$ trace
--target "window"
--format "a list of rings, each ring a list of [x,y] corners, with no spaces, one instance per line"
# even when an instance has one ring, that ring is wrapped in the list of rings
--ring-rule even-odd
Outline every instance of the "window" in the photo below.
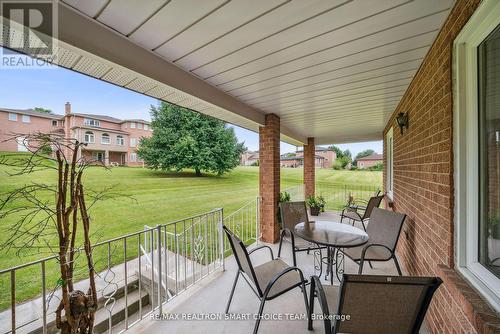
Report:
[[[104,163],[105,159],[105,153],[103,152],[92,152],[92,159],[99,162]]]
[[[135,153],[130,153],[130,162],[136,162],[137,160],[137,154]]]
[[[149,130],[149,128],[148,124],[144,124],[144,130],[147,130],[145,131]]]
[[[9,121],[17,121],[17,114],[13,113],[9,113],[8,116]]]
[[[387,195],[392,201],[393,197],[393,128],[392,128],[387,132],[386,137],[386,157],[387,161],[386,176],[386,189]]]
[[[498,312],[500,309],[500,148],[500,62],[500,2],[493,0],[484,0],[454,42],[454,88],[454,117],[455,219],[455,225],[457,245],[457,268]]]
[[[143,124],[141,123],[137,123],[137,127],[138,129],[142,129],[143,128]]]
[[[136,147],[137,143],[137,139],[135,138],[130,138],[130,147]]]
[[[84,138],[84,142],[87,143],[94,143],[95,141],[94,133],[90,131],[86,131],[88,132],[85,132]]]
[[[124,145],[124,137],[122,135],[118,135],[116,139],[116,144],[119,145]]]
[[[100,127],[100,121],[98,120],[87,118],[84,119],[84,124],[88,126],[96,127]]]
[[[52,120],[52,126],[53,126],[57,127],[58,123],[58,121],[56,120]]]
[[[101,135],[101,143],[104,144],[110,144],[110,138],[109,134],[105,133]]]
[[[30,123],[30,116],[28,115],[22,115],[22,122],[25,123]]]
[[[130,128],[136,128],[136,123],[135,122],[131,122],[130,124]]]

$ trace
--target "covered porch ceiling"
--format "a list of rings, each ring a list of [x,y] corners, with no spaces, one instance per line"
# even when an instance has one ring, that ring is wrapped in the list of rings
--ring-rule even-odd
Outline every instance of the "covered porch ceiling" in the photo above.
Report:
[[[386,122],[399,102],[453,5],[454,0],[257,0],[253,1],[243,0],[63,0],[59,7],[59,55],[56,62],[62,66],[141,93],[204,113],[252,130],[257,130],[264,122],[264,114],[273,113],[280,116],[282,140],[300,146],[309,137],[315,137],[318,144],[379,140]]]

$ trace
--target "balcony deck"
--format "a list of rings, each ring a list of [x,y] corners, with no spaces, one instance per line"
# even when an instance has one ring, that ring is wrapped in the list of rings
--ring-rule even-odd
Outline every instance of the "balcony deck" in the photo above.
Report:
[[[230,256],[226,260],[226,270],[216,272],[164,306],[162,311],[166,315],[178,315],[180,320],[158,320],[150,318],[145,319],[130,329],[129,333],[219,333],[252,333],[254,324],[254,319],[246,320],[192,320],[182,319],[183,316],[190,316],[219,315],[223,317],[225,308],[233,281],[237,270],[237,266],[234,257]],[[285,314],[299,315],[305,312],[303,298],[299,289],[294,289],[279,297],[265,303],[264,314],[274,315]],[[258,311],[259,301],[244,280],[240,279],[238,283],[230,310],[233,315],[250,315],[250,317]],[[283,320],[269,321],[263,320],[259,329],[259,333],[285,333],[290,334],[307,332],[306,320]],[[298,265],[303,271],[305,276],[309,277],[314,274],[313,265],[313,255],[302,252],[297,256]],[[373,270],[369,266],[365,266],[365,273],[376,274],[397,274],[393,262],[381,263],[373,263]],[[255,265],[265,262],[269,259],[269,253],[265,251],[259,252],[251,255]],[[286,243],[282,252],[282,259],[290,265],[292,261],[290,244]],[[357,273],[357,265],[346,257],[345,268],[346,273]],[[319,217],[324,220],[338,220],[338,213],[325,213]],[[312,333],[323,333],[322,322],[316,321]],[[278,244],[271,245],[276,257]],[[421,333],[427,333],[425,325],[421,328]],[[315,311],[319,310],[319,306],[316,301]],[[324,284],[328,284],[322,277]]]

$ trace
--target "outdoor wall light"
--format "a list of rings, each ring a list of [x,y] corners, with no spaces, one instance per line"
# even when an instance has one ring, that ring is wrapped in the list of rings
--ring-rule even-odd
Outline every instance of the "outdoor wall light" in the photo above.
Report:
[[[407,130],[408,128],[408,113],[406,113],[400,112],[396,117],[396,119],[397,123],[400,128],[401,132],[401,136],[403,133],[403,129],[405,126]]]

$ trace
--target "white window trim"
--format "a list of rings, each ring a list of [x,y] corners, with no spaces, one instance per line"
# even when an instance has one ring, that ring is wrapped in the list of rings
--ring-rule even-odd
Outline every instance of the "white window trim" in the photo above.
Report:
[[[111,143],[111,136],[109,134],[105,133],[104,132],[101,136],[101,144],[106,145],[110,145]],[[105,142],[104,139],[106,137],[108,138],[108,142]]]
[[[15,113],[9,113],[8,116],[8,120],[10,121],[17,122],[17,114]],[[13,117],[11,120],[12,115]]]
[[[478,167],[478,137],[477,48],[483,41],[500,23],[500,3],[496,0],[484,0],[469,20],[455,40],[453,47],[453,85],[454,108],[453,125],[454,133],[453,138],[454,152],[455,224],[455,230],[456,258],[457,268],[464,276],[483,296],[496,310],[500,312],[500,279],[479,263],[478,258],[479,231],[478,212],[478,193],[477,189],[479,172]]]
[[[130,147],[135,148],[137,145],[137,138],[130,138]]]
[[[122,146],[123,146],[125,141],[123,136],[119,135],[117,135],[116,140],[116,144]]]
[[[91,131],[85,131],[84,134],[84,142],[87,143],[91,144],[95,143],[95,134]],[[89,135],[92,140],[87,141],[86,139],[87,133],[88,132],[92,133],[91,134],[91,136],[89,133]]]
[[[22,115],[22,122],[25,123],[30,123],[31,121],[31,119],[29,115]]]
[[[130,122],[130,127],[131,129],[135,129],[136,127],[136,123],[134,122]]]
[[[387,195],[392,201],[393,197],[394,177],[394,171],[393,167],[394,163],[394,147],[393,126],[388,131],[386,135],[386,158],[387,162],[386,171],[386,185]],[[392,143],[391,147],[389,147],[390,139],[392,139]]]

